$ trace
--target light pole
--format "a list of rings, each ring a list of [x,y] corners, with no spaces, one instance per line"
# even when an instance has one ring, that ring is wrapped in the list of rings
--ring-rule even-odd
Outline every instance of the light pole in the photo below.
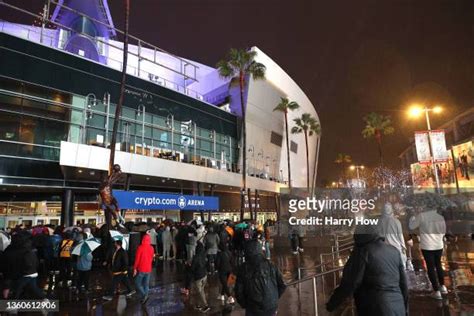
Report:
[[[441,188],[438,173],[437,167],[434,160],[432,147],[431,140],[431,127],[429,115],[429,112],[434,112],[432,113],[438,114],[442,112],[442,108],[439,106],[435,106],[431,108],[425,106],[421,107],[415,105],[410,108],[409,115],[412,117],[419,117],[424,112],[426,121],[428,133],[428,143],[431,159],[431,163],[433,168],[433,172],[435,176],[436,186],[436,191],[440,192]]]
[[[137,112],[137,116],[142,116],[142,154],[145,155],[145,125],[146,109],[144,105],[140,104],[138,107]]]
[[[356,170],[357,178],[359,181],[360,179],[360,175],[359,170],[364,170],[365,168],[365,166],[361,165],[351,165],[350,168],[352,170]]]
[[[171,139],[171,150],[173,150],[174,136],[174,115],[171,113],[169,113],[166,118],[166,120],[165,122],[167,126],[170,130],[171,134],[170,141]]]
[[[255,175],[255,157],[254,159],[255,155],[255,149],[254,145],[249,145],[251,146],[247,146],[249,147],[248,152],[252,154],[251,155],[253,162],[254,166],[253,167],[254,177]],[[250,164],[248,169],[247,171],[249,175],[250,173]]]
[[[86,142],[86,124],[88,117],[89,119],[88,115],[91,114],[92,117],[92,114],[91,109],[97,105],[97,99],[95,95],[96,94],[90,93],[86,96],[85,101],[85,105],[83,111],[83,112],[82,133],[81,138],[83,144],[87,143]],[[92,101],[92,103],[90,103],[90,98]]]
[[[106,108],[106,112],[105,131],[105,148],[107,148],[108,141],[109,135],[109,126],[110,108],[110,93],[106,92],[104,95],[103,102]]]

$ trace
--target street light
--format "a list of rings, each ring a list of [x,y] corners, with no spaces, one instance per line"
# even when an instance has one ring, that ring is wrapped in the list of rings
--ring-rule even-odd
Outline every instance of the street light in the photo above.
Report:
[[[429,113],[430,112],[437,114],[441,113],[443,110],[441,106],[427,107],[428,106],[413,105],[409,111],[409,116],[415,118],[419,116],[424,113],[426,121],[428,133],[428,142],[430,153],[431,159],[431,163],[433,167],[433,173],[435,174],[436,186],[438,192],[440,189],[440,182],[436,166],[432,152],[431,135],[431,126],[430,122]]]
[[[351,171],[356,170],[357,178],[360,182],[360,175],[359,170],[364,170],[365,168],[365,166],[361,165],[351,165],[350,168]]]

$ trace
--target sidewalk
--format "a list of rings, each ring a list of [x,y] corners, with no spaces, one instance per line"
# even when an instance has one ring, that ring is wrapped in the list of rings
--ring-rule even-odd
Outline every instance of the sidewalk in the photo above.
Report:
[[[180,263],[170,262],[160,262],[153,273],[151,283],[150,298],[145,307],[141,305],[137,299],[126,299],[124,295],[120,296],[109,302],[103,302],[101,298],[103,288],[107,286],[110,280],[105,270],[94,272],[90,283],[96,287],[90,294],[88,299],[70,300],[66,290],[60,289],[60,303],[62,314],[115,315],[198,315],[199,313],[193,309],[189,298],[182,296],[179,291],[183,277],[183,273]],[[429,284],[425,284],[425,288],[418,286],[410,292],[410,315],[474,315],[474,281],[471,274],[474,269],[474,243],[470,240],[462,240],[448,246],[444,262],[447,272],[446,281],[449,291],[447,299],[443,301],[436,301],[428,297],[429,291]],[[279,315],[313,315],[314,311],[312,288],[312,282],[301,283],[299,290],[297,286],[288,287],[280,301],[279,308]],[[324,248],[308,247],[304,253],[299,255],[292,255],[287,247],[278,247],[273,254],[273,260],[280,268],[286,281],[292,280],[296,278],[298,266],[310,267],[315,265],[319,259],[319,251],[328,251]],[[233,308],[226,306],[217,299],[219,288],[217,277],[209,277],[207,296],[211,310],[207,315],[244,315],[244,311],[236,304]],[[325,310],[324,305],[333,287],[333,276],[325,279],[324,285],[318,280],[318,305],[319,315],[329,315]],[[331,315],[351,315],[350,303]],[[419,254],[416,250],[413,254],[415,269],[418,270],[422,268]],[[423,280],[423,274],[420,274],[419,280]]]

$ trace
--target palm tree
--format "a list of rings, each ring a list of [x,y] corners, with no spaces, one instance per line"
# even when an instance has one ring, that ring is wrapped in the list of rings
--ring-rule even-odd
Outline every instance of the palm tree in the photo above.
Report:
[[[251,76],[255,80],[264,79],[266,68],[263,64],[259,63],[254,60],[256,56],[257,52],[253,51],[248,51],[244,49],[233,49],[230,50],[226,59],[222,60],[217,63],[217,67],[219,74],[222,78],[231,79],[231,85],[238,84],[240,91],[241,115],[241,127],[242,149],[242,190],[240,218],[242,220],[244,216],[244,201],[243,194],[245,194],[247,188],[246,183],[246,155],[247,151],[246,140],[246,112],[244,98],[244,91],[247,78]]]
[[[343,153],[338,153],[336,158],[334,162],[335,163],[339,165],[341,165],[342,170],[341,175],[342,173],[342,179],[345,183],[346,177],[346,165],[352,163],[352,158],[350,155]]]
[[[313,118],[310,113],[305,113],[299,118],[294,119],[296,126],[292,127],[291,134],[298,134],[303,133],[305,138],[306,151],[307,183],[307,189],[309,193],[309,154],[308,141],[308,137],[312,136],[313,134],[320,135],[321,131],[320,125],[315,118]]]
[[[288,167],[288,181],[289,187],[291,190],[291,170],[290,157],[289,138],[288,117],[288,112],[291,111],[298,109],[300,107],[299,104],[293,101],[289,101],[289,100],[290,99],[281,97],[281,100],[279,104],[275,107],[273,111],[279,111],[283,113],[284,113],[285,124],[286,138],[287,159]]]
[[[366,124],[365,128],[361,131],[364,138],[369,138],[374,137],[378,145],[379,156],[380,160],[380,165],[383,165],[382,140],[383,135],[388,135],[393,134],[395,130],[392,124],[390,116],[386,116],[373,112],[371,112],[363,118]]]
[[[120,84],[120,88],[119,99],[116,108],[115,112],[115,116],[112,133],[111,140],[110,148],[109,171],[109,175],[112,173],[114,164],[115,154],[116,141],[122,108],[123,104],[125,88],[126,78],[126,72],[128,56],[128,37],[129,27],[130,5],[130,0],[124,0],[125,12],[124,42],[123,52],[122,75]]]

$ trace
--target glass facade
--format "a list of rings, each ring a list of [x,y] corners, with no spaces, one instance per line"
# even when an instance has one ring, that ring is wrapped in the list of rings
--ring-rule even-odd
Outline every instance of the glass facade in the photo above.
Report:
[[[0,77],[0,155],[58,161],[61,140],[97,146],[108,147],[110,143],[116,105],[109,102],[107,96],[99,98],[92,94],[85,96],[75,95]],[[140,104],[137,109],[123,106],[117,140],[119,150],[140,154],[223,169],[236,170],[235,164],[237,160],[237,142],[234,136],[200,126],[199,122],[178,120],[178,117],[183,117],[183,113],[173,113],[164,107],[160,108],[157,104],[147,104],[149,108]]]

